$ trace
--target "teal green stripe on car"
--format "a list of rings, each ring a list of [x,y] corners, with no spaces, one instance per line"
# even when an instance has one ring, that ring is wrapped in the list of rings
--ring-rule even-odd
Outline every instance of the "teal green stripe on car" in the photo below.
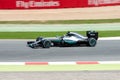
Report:
[[[65,42],[71,44],[75,44],[76,42],[77,41],[69,40],[65,40]]]
[[[54,42],[60,42],[62,40],[51,40]]]

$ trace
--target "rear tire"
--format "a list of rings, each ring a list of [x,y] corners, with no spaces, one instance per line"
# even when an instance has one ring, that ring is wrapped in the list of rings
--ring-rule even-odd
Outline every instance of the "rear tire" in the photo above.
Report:
[[[49,40],[45,40],[41,43],[43,44],[43,48],[50,48],[51,46],[51,42]]]
[[[89,38],[88,41],[88,46],[92,47],[96,46],[97,42],[95,38]]]

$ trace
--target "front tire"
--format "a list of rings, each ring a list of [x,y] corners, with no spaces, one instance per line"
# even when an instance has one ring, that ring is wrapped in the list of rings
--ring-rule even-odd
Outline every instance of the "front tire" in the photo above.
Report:
[[[43,48],[50,48],[51,46],[51,42],[49,40],[45,40],[41,43],[43,44]]]

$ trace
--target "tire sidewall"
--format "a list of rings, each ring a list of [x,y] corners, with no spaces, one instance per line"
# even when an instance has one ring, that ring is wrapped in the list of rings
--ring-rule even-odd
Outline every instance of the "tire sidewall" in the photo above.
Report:
[[[91,47],[97,46],[96,45],[97,42],[95,38],[89,38],[88,41],[88,45]]]
[[[51,46],[51,42],[48,40],[44,40],[43,43],[43,48],[50,48]]]

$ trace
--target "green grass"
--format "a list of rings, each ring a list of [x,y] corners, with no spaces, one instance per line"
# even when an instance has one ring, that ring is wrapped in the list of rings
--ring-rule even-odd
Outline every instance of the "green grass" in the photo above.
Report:
[[[89,71],[93,70],[91,71],[96,70],[120,70],[120,64],[93,64],[95,65],[91,64],[93,65],[24,65],[26,66],[20,65],[0,65],[0,71],[78,71],[85,70]]]
[[[0,32],[0,39],[33,39],[39,36],[46,37],[50,37],[61,36],[65,34],[67,32]],[[99,37],[109,37],[120,36],[120,31],[119,30],[117,31],[98,31],[99,33]],[[86,32],[84,31],[74,31],[77,32],[85,36],[86,34]]]
[[[98,23],[120,23],[120,19],[96,19],[94,20],[53,20],[39,21],[0,21],[0,24],[90,24],[95,23],[93,24]]]

